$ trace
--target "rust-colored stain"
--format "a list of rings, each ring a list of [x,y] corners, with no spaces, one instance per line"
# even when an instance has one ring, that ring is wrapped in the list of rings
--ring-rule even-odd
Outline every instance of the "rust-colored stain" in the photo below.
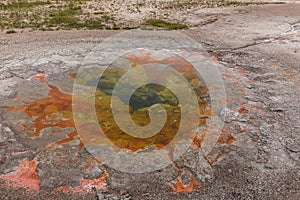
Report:
[[[246,114],[250,112],[244,107],[246,106],[243,106],[237,111],[242,114]]]
[[[214,90],[221,90],[222,88],[218,86],[212,86],[211,89]]]
[[[25,161],[21,161],[19,162],[19,166],[14,169],[13,171],[8,174],[1,175],[0,178],[1,179],[7,182],[9,186],[13,187],[22,188],[26,188],[30,190],[35,190],[35,191],[39,190],[40,186],[40,180],[37,173],[36,168],[37,170],[37,162],[34,160],[31,161],[27,160]]]
[[[222,148],[228,148],[228,146],[236,141],[236,139],[232,133],[229,127],[225,127],[221,130],[221,134],[219,136],[217,143],[218,145],[222,145]],[[225,153],[222,154],[222,153],[211,151],[208,155],[203,158],[208,162],[209,165],[213,166],[224,156],[231,152]]]
[[[40,73],[42,74],[37,74],[33,76],[32,76],[28,79],[33,79],[34,78],[38,79],[42,82],[45,82],[46,80],[46,76],[48,75],[44,74]]]
[[[194,190],[198,190],[202,188],[202,186],[190,172],[188,172],[189,174],[189,182],[186,184],[184,184],[181,177],[185,174],[186,176],[186,174],[182,168],[175,162],[174,161],[173,165],[178,171],[179,176],[178,176],[176,180],[171,182],[166,182],[167,185],[175,192],[180,193],[185,192],[190,193],[194,191]]]
[[[219,58],[218,60],[217,57],[213,56],[212,56],[210,59],[211,61],[216,62],[220,62]]]
[[[226,68],[224,72],[222,73],[223,77],[224,77],[228,80],[230,80],[232,85],[238,86],[242,86],[241,82],[251,82],[249,81],[251,80],[243,78],[247,75],[247,72],[242,70],[237,67],[233,67],[235,68]],[[244,88],[242,88],[238,89],[242,92],[244,92]]]
[[[5,107],[11,111],[23,111],[34,120],[32,122],[32,127],[25,124],[22,124],[25,130],[31,131],[33,137],[37,137],[41,136],[41,131],[46,128],[54,127],[65,128],[71,127],[75,128],[72,111],[72,95],[64,93],[57,87],[50,84],[46,81],[46,74],[39,74],[31,77],[31,78],[35,78],[40,80],[41,82],[45,82],[49,88],[48,97],[43,99],[39,99],[34,102],[26,104],[22,106],[18,107]],[[51,147],[59,146],[59,145],[70,142],[76,139],[78,135],[77,130],[68,134],[66,138],[58,141],[51,145]]]
[[[195,176],[191,176],[191,179],[189,184],[188,185],[184,185],[180,179],[178,177],[176,184],[176,190],[177,188],[176,192],[191,192],[195,189],[197,188],[198,190],[198,186],[199,186],[194,177]]]
[[[227,73],[222,73],[223,76],[227,79],[233,79],[235,77],[231,74]]]
[[[202,148],[201,147],[204,140],[207,135],[206,133],[200,133],[202,134],[197,133],[194,133],[194,138],[192,143],[192,147],[196,149]]]
[[[235,67],[231,69],[234,71],[234,72],[242,77],[245,77],[247,74],[247,72],[242,70],[237,67]]]
[[[185,192],[190,193],[201,188],[200,184],[198,183],[193,175],[192,176],[191,174],[189,183],[185,185],[182,181],[180,177],[179,176],[176,180],[176,183],[174,184],[170,182],[167,182],[167,185],[175,192],[180,193]]]
[[[107,173],[103,173],[102,177],[95,179],[91,180],[87,179],[81,179],[80,182],[80,186],[75,187],[67,186],[63,186],[57,187],[54,191],[54,192],[58,191],[69,192],[92,192],[94,189],[99,190],[107,190],[107,183],[106,179],[107,179],[108,175]]]
[[[222,144],[226,144],[227,145],[232,143],[236,140],[235,139],[232,134],[221,134],[219,137],[218,142]]]
[[[210,152],[205,158],[206,162],[207,161],[209,165],[214,166],[219,160],[223,155],[220,153],[215,153],[217,154]]]

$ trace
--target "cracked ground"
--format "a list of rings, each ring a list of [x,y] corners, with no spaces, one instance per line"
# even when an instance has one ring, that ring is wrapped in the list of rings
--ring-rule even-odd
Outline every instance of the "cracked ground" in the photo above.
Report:
[[[205,10],[198,10],[193,17],[202,17],[206,22],[181,32],[199,42],[218,65],[226,88],[227,104],[220,113],[225,122],[222,132],[215,146],[205,158],[207,165],[198,157],[201,146],[197,143],[179,159],[165,168],[150,173],[134,174],[120,172],[102,164],[89,153],[80,142],[80,137],[76,136],[72,120],[65,120],[61,126],[43,130],[41,135],[34,135],[39,127],[34,125],[39,116],[38,105],[62,107],[67,112],[71,110],[69,106],[73,80],[71,73],[76,72],[89,52],[104,40],[121,31],[78,31],[30,32],[0,35],[0,98],[1,102],[0,115],[0,199],[300,199],[300,138],[299,134],[300,110],[300,77],[299,72],[300,54],[300,4],[287,4],[285,5],[267,5]],[[154,35],[172,43],[172,31],[158,31],[145,31],[137,39],[141,41],[150,35]],[[51,117],[45,117],[43,122],[51,123]]]

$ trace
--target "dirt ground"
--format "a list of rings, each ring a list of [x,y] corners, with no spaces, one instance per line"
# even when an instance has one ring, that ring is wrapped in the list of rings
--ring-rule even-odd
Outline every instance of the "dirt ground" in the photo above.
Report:
[[[300,138],[299,133],[300,115],[300,64],[300,4],[284,4],[282,5],[253,5],[245,7],[232,7],[195,10],[186,14],[186,20],[196,25],[188,30],[181,31],[201,44],[220,66],[226,88],[228,100],[227,107],[222,110],[221,114],[225,122],[223,132],[213,150],[205,159],[210,165],[204,169],[198,154],[199,149],[191,149],[172,165],[150,173],[136,174],[124,173],[100,164],[80,145],[78,137],[66,142],[65,137],[74,130],[69,126],[59,129],[56,134],[44,133],[43,137],[32,137],[34,130],[26,126],[36,119],[25,109],[50,97],[50,90],[57,88],[61,90],[58,96],[72,93],[72,79],[69,74],[76,71],[89,52],[107,38],[122,31],[105,30],[91,31],[84,30],[44,32],[40,31],[11,34],[0,33],[0,120],[0,199],[157,199],[300,199]],[[171,44],[173,31],[159,31],[160,37]],[[158,34],[153,30],[148,30],[138,37],[142,44],[144,38]],[[58,141],[65,141],[59,148],[44,148]],[[45,83],[43,74],[47,74]]]

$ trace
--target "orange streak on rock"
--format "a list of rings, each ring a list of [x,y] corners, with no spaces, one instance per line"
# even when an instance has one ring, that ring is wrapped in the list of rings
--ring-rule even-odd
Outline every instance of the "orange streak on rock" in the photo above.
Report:
[[[177,178],[175,187],[172,183],[168,182],[167,183],[168,186],[175,192],[180,193],[185,192],[190,193],[194,191],[195,189],[199,189],[200,187],[198,183],[195,179],[194,176],[191,176],[191,179],[189,184],[188,185],[184,185],[180,179],[181,178]]]
[[[171,183],[169,182],[167,182],[167,184],[175,193],[177,191],[176,187]]]
[[[207,134],[206,133],[202,135],[195,133],[197,134],[195,135],[192,143],[192,148],[193,146],[196,150],[197,149],[201,148],[202,144],[202,141],[203,143],[205,137],[206,137]],[[200,135],[200,137],[198,136]]]
[[[219,154],[213,155],[212,154],[205,157],[205,159],[209,164],[210,165],[212,166],[216,164],[215,163],[222,157],[222,154],[218,153]]]
[[[48,75],[44,74],[40,73],[42,74],[37,74],[29,78],[30,79],[34,79],[32,78],[38,79],[42,82],[45,82],[46,80],[46,76]]]
[[[221,74],[227,79],[233,79],[234,77],[232,75],[225,73]]]
[[[216,90],[221,90],[222,88],[218,86],[211,86],[211,88],[209,89]]]
[[[221,134],[218,140],[219,143],[223,144],[227,144],[227,145],[232,143],[236,140],[235,139],[232,134]]]
[[[177,192],[192,192],[198,185],[198,184],[193,176],[192,175],[191,180],[189,184],[185,186],[181,181],[182,180],[177,179],[177,183],[176,184],[177,188]]]
[[[14,171],[8,174],[2,175],[1,174],[0,179],[4,180],[12,187],[22,188],[26,188],[30,190],[35,190],[35,191],[40,189],[40,179],[36,171],[37,167],[37,162],[34,160],[31,161],[28,160],[19,162],[19,166],[14,169]]]
[[[20,97],[16,97],[14,100],[17,102],[20,102],[22,99]]]
[[[68,94],[62,92],[56,87],[48,84],[50,89],[48,95],[50,96],[47,98],[45,98],[32,103],[27,104],[20,107],[9,107],[8,109],[11,111],[17,111],[24,110],[27,115],[35,118],[33,121],[33,125],[34,129],[33,136],[37,137],[40,136],[40,131],[45,128],[52,127],[59,127],[64,128],[71,127],[75,127],[72,117],[72,96]],[[57,117],[57,113],[61,113],[65,120],[60,120],[54,119]]]
[[[83,167],[86,168],[86,169],[91,167],[93,165],[89,164],[84,164]]]
[[[136,55],[132,54],[127,56],[126,59],[133,63],[137,65],[141,65],[151,63],[163,64],[167,65],[171,65],[179,72],[187,73],[188,72],[193,73],[188,75],[195,77],[193,78],[198,78],[197,73],[195,69],[191,63],[184,59],[177,56],[171,56],[167,58],[159,60],[152,57],[151,54],[152,53],[144,53],[141,55]]]
[[[211,61],[216,62],[220,62],[220,60],[219,60],[215,57],[214,56],[210,58]]]
[[[33,118],[32,130],[31,131],[27,125],[23,125],[24,129],[33,132],[32,135],[34,137],[39,137],[42,130],[46,128],[55,127],[66,128],[71,127],[75,128],[75,123],[74,125],[72,110],[72,95],[64,93],[57,87],[51,85],[47,83],[49,90],[48,95],[49,97],[35,101],[36,102],[29,103],[19,107],[5,107],[11,111],[23,111],[29,116]],[[68,134],[68,137],[57,142],[52,146],[64,144],[76,139],[77,134],[78,135],[77,131]],[[38,78],[41,82],[45,82],[46,74],[38,74],[30,78]],[[59,117],[64,118],[59,120]]]
[[[80,181],[83,187],[91,189],[94,188],[97,190],[105,190],[107,189],[106,185],[107,187],[106,177],[107,179],[108,175],[107,173],[104,173],[103,176],[97,179],[91,180],[87,179],[83,179]]]
[[[239,109],[239,113],[243,114],[247,114],[249,111],[243,106]]]
[[[236,67],[232,69],[239,75],[242,76],[246,76],[247,73],[246,72],[241,70]]]
[[[97,179],[92,180],[86,179],[81,179],[80,181],[81,185],[77,187],[65,186],[61,186],[56,188],[54,191],[72,192],[91,192],[94,190],[92,189],[101,190],[107,190],[107,183],[106,178],[107,180],[108,174],[106,173],[104,173],[103,176]]]
[[[245,89],[239,89],[238,91],[242,93],[245,93]]]
[[[31,129],[27,126],[29,125],[23,124],[22,125],[24,128],[24,130],[29,130]]]
[[[240,127],[240,132],[244,132],[248,130],[247,128]]]

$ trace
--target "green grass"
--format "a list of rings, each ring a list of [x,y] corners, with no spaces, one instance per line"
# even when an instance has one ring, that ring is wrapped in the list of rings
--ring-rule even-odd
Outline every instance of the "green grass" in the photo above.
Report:
[[[92,14],[97,15],[102,15],[106,13],[102,11],[97,11],[99,12],[95,12]]]
[[[8,0],[6,1],[0,1],[0,30],[4,31],[9,30],[27,28],[34,30],[58,30],[81,29],[110,29],[117,30],[122,29],[127,30],[141,27],[145,29],[143,22],[142,25],[139,21],[129,24],[117,21],[117,18],[113,10],[108,12],[106,12],[102,5],[100,6],[94,6],[88,3],[95,0]],[[231,1],[225,0],[173,0],[175,1],[158,2],[153,2],[150,4],[158,9],[158,10],[152,10],[153,18],[145,21],[152,27],[158,27],[164,29],[175,30],[188,28],[187,25],[180,23],[173,23],[167,20],[155,19],[160,9],[162,9],[165,16],[172,16],[172,12],[179,10],[183,10],[201,6],[202,7],[244,6],[254,4],[268,4],[263,2],[240,2],[236,0]],[[139,1],[126,9],[131,12],[137,12],[141,7],[148,6],[143,1]],[[111,4],[118,4],[115,2]]]
[[[68,8],[63,10],[53,11],[50,14],[50,18],[48,22],[49,25],[52,26],[61,26],[67,28],[78,28],[80,27],[80,23],[78,18],[75,16],[82,13],[82,11],[80,7],[75,7],[71,6]]]
[[[231,1],[221,1],[219,6],[242,6],[257,5],[273,4],[285,4],[285,2],[262,2],[264,1],[260,2],[247,2]]]
[[[0,9],[6,10],[13,9],[27,9],[38,6],[47,5],[52,3],[49,1],[36,1],[20,0],[15,0],[7,4],[1,3],[0,4]]]
[[[51,13],[49,23],[45,23],[51,26],[55,26],[59,27],[63,29],[70,29],[74,28],[79,29],[83,28],[92,29],[103,29],[103,27],[102,20],[98,19],[89,19],[83,20],[83,21],[79,19],[78,15],[82,14],[82,11],[81,7],[74,7],[72,4],[68,9],[56,11]],[[111,18],[108,19],[108,16],[105,15],[105,20],[108,20]]]
[[[16,31],[11,29],[12,30],[8,30],[7,29],[6,34],[10,34],[17,33]]]
[[[151,25],[155,27],[163,28],[167,29],[172,30],[187,29],[188,27],[188,26],[184,24],[168,22],[160,19],[148,19],[146,22]]]
[[[103,25],[101,21],[100,20],[92,19],[94,20],[89,20],[81,24],[83,28],[84,27],[85,27],[92,30],[93,29],[103,29]]]
[[[103,15],[102,18],[104,21],[108,21],[112,18],[111,17],[107,15]]]

